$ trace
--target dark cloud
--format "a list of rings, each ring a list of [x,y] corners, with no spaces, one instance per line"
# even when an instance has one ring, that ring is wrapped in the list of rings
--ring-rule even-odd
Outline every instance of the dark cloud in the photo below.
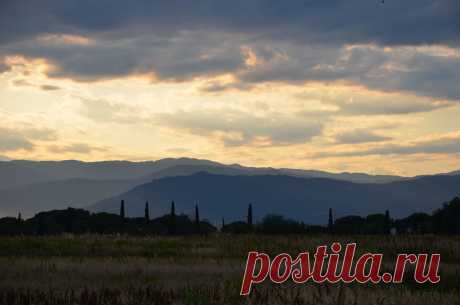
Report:
[[[357,156],[380,155],[407,155],[424,153],[429,154],[456,154],[460,153],[460,136],[458,133],[455,135],[445,136],[441,136],[438,138],[423,140],[411,143],[403,144],[397,144],[391,143],[382,145],[377,147],[364,150],[355,151],[329,152],[324,152],[317,155],[317,157],[348,157]]]
[[[168,36],[182,30],[199,30],[216,29],[226,32],[242,32],[275,39],[332,43],[365,43],[374,42],[387,45],[440,44],[449,44],[458,43],[460,39],[459,23],[460,5],[457,0],[409,0],[403,1],[389,0],[382,6],[380,1],[358,0],[309,1],[297,0],[284,1],[268,0],[252,0],[222,1],[208,0],[186,1],[132,1],[112,0],[92,1],[70,0],[65,1],[51,0],[36,2],[21,0],[4,0],[0,8],[0,26],[11,30],[1,32],[0,41],[23,40],[44,33],[97,33],[101,35],[129,35],[129,31],[144,32],[152,32],[158,35]]]
[[[306,89],[302,92],[293,94],[293,97],[304,103],[312,101],[321,101],[321,103],[333,107],[327,112],[331,115],[344,115],[348,116],[352,115],[398,115],[427,112],[450,107],[456,105],[454,101],[441,99],[437,99],[398,92],[382,92],[371,90],[371,91],[360,88],[354,88],[322,86],[318,88],[311,87]]]
[[[362,74],[354,73],[348,77],[352,80],[372,88],[377,88],[390,91],[398,90],[405,91],[411,91],[421,95],[451,99],[460,99],[460,90],[456,84],[460,83],[460,53],[457,48],[457,55],[449,57],[442,55],[442,50],[435,50],[430,53],[426,53],[418,51],[405,49],[394,51],[393,53],[382,49],[369,49],[367,56],[372,63],[372,57],[384,55],[376,55],[376,53],[386,53],[386,58],[382,61],[380,65],[370,64],[368,68],[364,70]],[[360,54],[356,59],[349,62],[350,65],[356,66],[360,60]]]
[[[20,79],[13,81],[13,85],[16,86],[20,87],[23,86],[27,86],[37,88],[44,91],[51,91],[60,90],[61,88],[61,87],[53,85],[45,84],[38,84],[32,83],[24,79]]]
[[[394,145],[372,150],[369,152],[372,154],[378,154],[382,155],[393,154],[405,154],[428,153],[438,153],[451,154],[460,153],[460,137],[454,137],[456,138],[437,139],[414,144],[412,145]]]
[[[335,141],[340,144],[354,144],[374,142],[378,142],[390,140],[393,138],[387,136],[383,136],[368,130],[358,129],[339,134],[335,137]]]
[[[0,127],[0,152],[4,152],[20,150],[24,150],[31,151],[35,146],[35,141],[55,141],[57,138],[56,131],[46,128],[33,127],[29,124],[25,123],[20,123],[13,127]]]
[[[224,83],[213,81],[212,81],[205,83],[200,89],[200,91],[210,93],[218,93],[223,92],[234,89],[241,90],[246,90],[250,89],[251,85],[242,83],[241,82],[235,83]]]
[[[372,89],[387,91],[407,91],[423,96],[460,100],[460,90],[457,84],[460,83],[460,51],[453,49],[458,53],[454,56],[442,56],[442,50],[429,52],[425,50],[410,47],[389,49],[377,47],[372,45],[360,45],[352,47],[332,48],[324,46],[298,46],[285,47],[279,54],[275,55],[258,68],[247,69],[236,72],[242,83],[256,83],[269,81],[299,83],[307,81],[336,81],[343,80],[363,85]],[[259,53],[256,47],[255,54]]]
[[[236,81],[231,83],[208,82],[200,89],[205,92],[216,93],[228,90],[248,90],[254,85],[264,82],[304,83],[306,81],[346,81],[363,85],[372,89],[388,91],[407,91],[423,96],[455,100],[460,100],[460,51],[456,49],[449,50],[458,54],[451,56],[444,56],[433,51],[429,52],[409,47],[400,49],[388,49],[365,45],[352,47],[309,46],[295,45],[276,42],[257,43],[251,42],[250,47],[252,54],[261,62],[251,67],[245,63],[247,56],[244,49],[248,42],[238,36],[214,33],[194,32],[186,32],[173,39],[167,39],[144,36],[113,41],[109,40],[100,41],[86,45],[50,44],[34,41],[27,41],[2,48],[5,53],[20,54],[33,58],[47,58],[56,66],[47,73],[51,77],[59,77],[70,78],[81,81],[91,81],[137,74],[148,74],[160,80],[182,81],[197,77],[203,77],[231,73],[235,76]],[[59,89],[57,88],[45,87],[41,89]]]
[[[32,142],[27,139],[23,134],[14,130],[5,128],[0,128],[0,152],[4,152],[20,150],[31,150],[34,146]]]
[[[17,87],[28,86],[34,86],[33,84],[28,81],[24,79],[13,80],[13,85]]]
[[[46,85],[47,84],[43,85],[40,85],[39,88],[44,91],[52,91],[58,90],[62,89],[58,86],[50,85]]]
[[[49,60],[55,67],[46,73],[51,77],[70,78],[81,81],[91,81],[125,76],[135,74],[149,74],[161,80],[174,80],[179,81],[201,76],[208,76],[235,71],[243,66],[245,59],[241,56],[240,45],[231,40],[225,42],[223,33],[216,33],[182,32],[177,36],[167,39],[150,35],[144,36],[123,37],[115,40],[107,39],[101,40],[88,44],[72,44],[65,41],[53,45],[44,40],[31,40],[10,44],[0,49],[0,54],[20,54],[30,58],[44,58]]]
[[[10,70],[10,68],[6,63],[2,61],[1,57],[0,59],[0,73],[2,73]]]
[[[63,1],[53,0],[34,2],[20,1],[2,1],[0,9],[0,26],[11,30],[0,32],[0,57],[13,54],[17,54],[33,58],[45,58],[55,66],[47,72],[50,77],[62,77],[82,81],[92,81],[136,74],[148,74],[160,80],[181,81],[193,78],[230,73],[238,79],[232,84],[209,83],[203,87],[203,91],[218,92],[230,89],[244,90],[260,82],[275,81],[295,83],[312,80],[327,81],[348,81],[380,90],[414,92],[419,95],[449,99],[460,99],[460,58],[430,54],[414,50],[387,49],[382,47],[442,45],[458,49],[460,45],[460,3],[456,0],[427,0],[387,1],[382,5],[380,1],[358,0],[308,1],[241,0],[235,1],[122,1]],[[247,65],[244,49],[250,47],[261,64]],[[361,47],[348,49],[353,44]],[[41,89],[56,89],[49,86]]]

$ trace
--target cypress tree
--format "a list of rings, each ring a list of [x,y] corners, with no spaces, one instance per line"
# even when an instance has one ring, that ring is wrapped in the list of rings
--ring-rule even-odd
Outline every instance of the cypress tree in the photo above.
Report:
[[[390,234],[391,228],[390,229],[391,224],[390,213],[389,215],[389,210],[386,210],[385,212],[385,216],[384,233],[386,234]]]
[[[250,226],[254,225],[253,224],[253,217],[252,204],[249,204],[248,209],[247,220],[247,224]]]
[[[195,220],[196,232],[199,233],[200,233],[200,224],[199,209],[197,203],[195,206]]]
[[[125,209],[124,200],[121,200],[120,209],[120,217],[124,219],[125,217]]]
[[[224,229],[225,225],[225,220],[226,219],[222,218],[222,226],[221,231]]]
[[[175,205],[174,201],[172,201],[171,204],[170,221],[170,234],[175,233],[175,224],[176,220]]]
[[[331,231],[332,231],[334,222],[333,219],[332,208],[329,208],[329,212],[328,225],[328,230]]]
[[[20,222],[22,221],[22,216],[20,211],[18,214],[17,220]]]
[[[145,204],[144,216],[146,221],[149,221],[150,220],[149,205],[148,200]]]
[[[173,200],[171,203],[171,211],[170,213],[171,217],[175,217],[176,216],[175,209],[175,204]]]

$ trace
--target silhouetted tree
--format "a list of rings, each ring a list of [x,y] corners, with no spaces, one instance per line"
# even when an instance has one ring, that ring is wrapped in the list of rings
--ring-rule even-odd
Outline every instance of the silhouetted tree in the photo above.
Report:
[[[385,214],[370,214],[365,217],[365,222],[362,228],[362,233],[369,234],[386,234],[386,229],[387,225],[386,216]]]
[[[198,204],[195,205],[195,220],[186,215],[176,215],[175,204],[172,200],[170,213],[158,218],[150,220],[149,209],[149,202],[145,203],[145,217],[131,218],[126,217],[125,212],[124,200],[121,200],[120,209],[120,214],[99,213],[93,214],[84,210],[71,208],[38,213],[35,217],[23,221],[20,211],[17,217],[8,217],[0,218],[0,235],[37,234],[37,235],[58,234],[68,232],[76,234],[91,233],[111,234],[115,233],[140,234],[152,233],[159,234],[192,234],[198,232],[203,235],[217,230],[208,221],[201,221]],[[333,219],[333,210],[329,207],[329,217],[327,226],[312,226],[278,215],[268,215],[255,225],[253,218],[252,204],[248,205],[246,221],[239,221],[226,224],[223,217],[221,232],[238,233],[277,233],[281,234],[310,232],[315,233],[331,232],[339,234],[389,234],[392,226],[400,232],[453,234],[460,234],[460,198],[455,198],[430,215],[423,213],[416,213],[402,219],[396,220],[391,219],[390,213],[387,209],[385,213],[368,215],[364,217],[354,215]]]
[[[271,234],[280,234],[297,233],[301,233],[305,232],[305,226],[303,223],[295,221],[291,219],[285,218],[281,215],[267,214],[257,226],[257,231],[259,232]]]
[[[391,221],[390,217],[389,210],[386,210],[385,212],[385,216],[384,233],[386,234],[390,234],[391,228]]]
[[[363,233],[363,228],[366,223],[365,219],[359,216],[349,215],[351,216],[346,216],[341,218],[337,218],[334,223],[334,233],[338,233],[357,234]]]
[[[332,208],[329,208],[328,224],[328,230],[331,231],[333,230],[334,221],[333,220]]]
[[[91,232],[102,234],[112,234],[121,232],[123,228],[123,220],[116,214],[112,214],[104,212],[96,213],[91,215],[90,221]]]
[[[5,218],[0,218],[0,236],[13,236],[25,233],[24,230],[25,229],[22,222],[18,221],[18,219],[13,217],[3,217]]]
[[[400,233],[404,233],[415,232],[425,234],[425,233],[434,232],[434,226],[433,219],[434,217],[428,214],[424,213],[414,213],[407,217],[402,219],[397,220],[394,224],[399,234]]]
[[[200,233],[200,224],[199,209],[197,203],[195,206],[195,229],[197,233]]]
[[[149,221],[150,217],[149,209],[149,205],[148,200],[145,204],[144,217],[146,221]]]
[[[37,225],[36,234],[40,236],[41,236],[45,235],[46,231],[45,217],[39,213],[37,221]]]
[[[444,203],[442,208],[434,212],[433,215],[434,226],[436,233],[453,234],[460,234],[460,221],[459,223],[460,215],[460,198],[456,197],[448,203]]]
[[[247,224],[250,226],[254,225],[253,224],[253,217],[252,204],[249,204],[248,208],[247,219]]]
[[[124,219],[125,217],[125,209],[124,200],[121,200],[120,209],[120,217]]]
[[[170,227],[169,229],[170,233],[175,233],[176,218],[175,205],[174,201],[171,202],[170,220]]]

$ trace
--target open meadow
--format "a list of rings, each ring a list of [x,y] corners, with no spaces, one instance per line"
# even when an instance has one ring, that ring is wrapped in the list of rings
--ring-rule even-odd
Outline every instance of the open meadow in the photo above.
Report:
[[[145,237],[94,235],[73,236],[69,235],[41,237],[1,237],[0,242],[0,305],[45,304],[73,305],[80,304],[109,305],[136,304],[140,305],[155,304],[358,304],[460,304],[460,238],[429,235],[383,236],[291,235],[285,236],[263,235],[237,235],[214,234],[206,236],[168,237]],[[303,251],[314,252],[317,246],[334,242],[357,242],[359,253],[371,252],[384,254],[384,269],[391,270],[397,253],[441,253],[440,284],[417,284],[411,278],[409,269],[403,284],[316,284],[312,282],[296,286],[290,281],[280,285],[266,283],[256,286],[248,298],[239,295],[247,254],[251,249],[275,255],[285,251],[294,256]]]

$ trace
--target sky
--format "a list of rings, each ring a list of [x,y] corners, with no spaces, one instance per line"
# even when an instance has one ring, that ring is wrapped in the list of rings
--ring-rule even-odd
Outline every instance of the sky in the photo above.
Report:
[[[402,175],[409,176],[460,170],[460,2],[456,0],[331,0],[278,1],[270,0],[121,1],[49,0],[39,1],[3,0],[0,4],[0,159],[63,160],[154,160],[167,157],[191,157],[252,166],[265,166]]]

